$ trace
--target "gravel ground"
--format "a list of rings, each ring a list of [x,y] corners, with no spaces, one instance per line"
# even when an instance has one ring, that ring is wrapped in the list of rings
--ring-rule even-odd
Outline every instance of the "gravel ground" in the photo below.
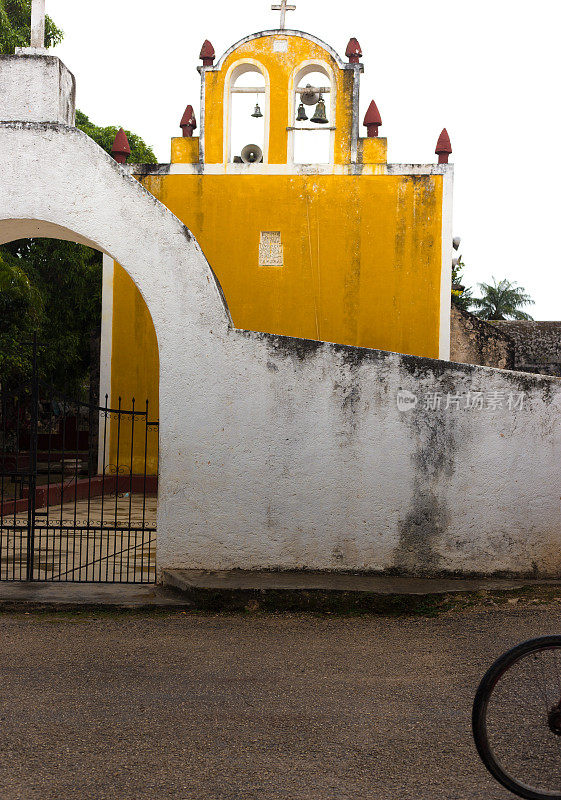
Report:
[[[482,672],[498,654],[522,639],[561,630],[561,604],[510,604],[451,611],[437,617],[352,617],[297,615],[218,615],[169,612],[146,614],[0,614],[0,799],[5,800],[166,800],[171,797],[186,800],[375,800],[499,800],[513,796],[493,783],[476,757],[470,735],[471,700]]]

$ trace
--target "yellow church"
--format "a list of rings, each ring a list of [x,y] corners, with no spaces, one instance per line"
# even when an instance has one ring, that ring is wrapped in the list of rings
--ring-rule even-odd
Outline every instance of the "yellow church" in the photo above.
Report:
[[[445,130],[437,141],[438,165],[387,164],[387,140],[378,135],[382,121],[373,100],[363,121],[366,135],[362,137],[358,95],[363,68],[361,47],[351,38],[343,60],[334,49],[311,34],[285,28],[286,0],[281,0],[281,27],[253,34],[232,45],[217,61],[212,44],[206,40],[201,51],[199,120],[190,104],[181,120],[182,136],[171,140],[171,164],[126,166],[145,188],[170,209],[194,234],[222,288],[236,328],[446,359],[450,352],[450,321],[453,167],[447,163],[451,147]],[[107,256],[104,261],[101,364],[101,397],[107,394],[112,408],[119,398],[148,398],[155,419],[158,406],[158,347],[150,315],[142,297],[125,271]],[[126,137],[123,145],[116,142],[113,155],[122,163],[127,157]]]

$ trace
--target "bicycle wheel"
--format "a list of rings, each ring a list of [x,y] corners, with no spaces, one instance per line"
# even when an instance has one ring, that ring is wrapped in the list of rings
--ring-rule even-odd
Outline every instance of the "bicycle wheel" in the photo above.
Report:
[[[554,635],[530,640],[520,644],[500,657],[488,670],[481,681],[474,700],[472,719],[473,735],[478,752],[484,764],[497,781],[512,792],[529,800],[541,800],[545,798],[561,798],[561,636]]]

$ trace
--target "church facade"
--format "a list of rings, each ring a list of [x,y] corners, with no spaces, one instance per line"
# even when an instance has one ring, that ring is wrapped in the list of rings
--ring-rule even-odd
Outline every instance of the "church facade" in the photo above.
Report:
[[[179,181],[221,179],[223,217],[239,198],[233,191],[237,182],[282,177],[316,187],[317,199],[310,206],[310,225],[320,217],[321,179],[402,181],[401,197],[407,198],[409,178],[416,177],[413,188],[441,176],[445,217],[448,168],[394,168],[365,161],[364,153],[385,145],[356,139],[356,162],[351,129],[349,163],[297,168],[298,142],[285,165],[269,163],[271,132],[262,149],[252,136],[249,149],[233,139],[227,162],[183,163],[127,172],[74,125],[75,79],[58,59],[39,48],[0,59],[0,146],[4,158],[0,177],[0,243],[31,237],[59,238],[91,246],[117,259],[139,290],[128,307],[119,270],[107,262],[104,327],[149,324],[148,308],[156,330],[135,342],[137,363],[146,365],[157,337],[160,363],[160,453],[157,510],[157,552],[147,551],[159,580],[166,581],[171,570],[295,570],[352,571],[421,576],[499,575],[553,577],[560,576],[559,535],[561,384],[554,378],[235,328],[215,276],[190,230],[139,183]],[[62,580],[76,578],[76,568],[68,573],[68,548],[79,549],[79,580],[86,566],[145,547],[144,510],[140,529],[131,522],[131,498],[139,484],[123,461],[116,460],[106,475],[131,477],[127,492],[128,528],[119,524],[117,479],[113,525],[88,525],[75,515],[72,523],[54,522],[51,528],[66,559]],[[281,218],[246,216],[238,237],[246,244],[259,236],[249,255],[264,270],[292,268],[294,215]],[[46,521],[29,502],[22,527],[14,527],[15,500],[4,525],[4,553],[32,578],[34,564],[55,562],[40,535]],[[340,117],[324,72],[321,86],[307,73],[291,111],[296,121],[325,128],[328,160],[334,151]],[[398,204],[384,206],[382,188],[375,190],[380,214],[397,220],[396,251],[420,248],[421,222],[429,228],[434,210],[422,192],[413,218]],[[267,107],[267,86],[236,84],[234,88],[250,89],[252,117],[262,124],[275,113]],[[370,249],[380,253],[373,221],[355,245],[363,265]],[[189,134],[173,146],[208,154],[208,126],[197,144]],[[136,412],[130,412],[130,444],[116,422],[122,450],[131,453]],[[441,218],[432,238],[441,244],[444,266],[446,226]],[[67,488],[77,501],[77,472],[73,483],[59,483],[63,507]],[[372,108],[366,118],[374,141],[380,118]],[[355,213],[374,221],[367,194]],[[293,36],[281,31],[261,36],[282,44]],[[213,67],[212,48],[205,45],[203,68]],[[194,132],[192,109],[183,119],[186,134]],[[445,157],[451,148],[443,134],[436,149]],[[215,237],[223,240],[226,221],[216,219]],[[349,64],[359,64],[357,46],[348,47]],[[115,154],[121,160],[128,146],[120,135]],[[146,437],[152,415],[136,422]],[[202,218],[194,222],[207,231],[203,202],[198,203]],[[114,397],[110,408],[100,410],[103,419],[114,418]],[[229,251],[233,260],[241,252],[234,238]],[[99,541],[97,556],[89,559],[91,541]],[[19,555],[5,543],[15,541],[19,530]],[[111,360],[114,339],[103,340]],[[114,369],[110,381],[128,378]],[[205,104],[210,78],[204,73]],[[32,488],[39,470],[27,477]]]
[[[192,231],[221,285],[235,328],[444,359],[450,356],[450,312],[453,167],[446,163],[423,165],[387,164],[387,140],[377,135],[381,119],[373,102],[364,121],[367,135],[362,137],[358,95],[363,68],[360,44],[351,38],[344,61],[331,47],[310,34],[281,28],[252,34],[228,49],[216,63],[213,46],[207,41],[202,48],[200,121],[190,105],[181,121],[183,136],[172,139],[170,164],[128,166],[133,175]],[[150,315],[139,291],[120,265],[105,256],[104,271],[101,376],[101,397],[148,397],[155,414],[158,401],[158,347]]]

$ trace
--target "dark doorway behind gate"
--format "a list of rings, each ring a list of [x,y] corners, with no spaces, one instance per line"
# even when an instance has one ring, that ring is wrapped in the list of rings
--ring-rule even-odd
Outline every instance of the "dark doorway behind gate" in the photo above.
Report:
[[[157,476],[147,474],[148,439],[158,440],[158,420],[151,420],[148,400],[139,405],[133,397],[128,404],[120,398],[112,405],[106,396],[102,407],[62,396],[39,379],[38,348],[34,341],[31,347],[33,365],[31,379],[26,385],[0,389],[0,580],[154,583],[156,575],[156,528]]]

